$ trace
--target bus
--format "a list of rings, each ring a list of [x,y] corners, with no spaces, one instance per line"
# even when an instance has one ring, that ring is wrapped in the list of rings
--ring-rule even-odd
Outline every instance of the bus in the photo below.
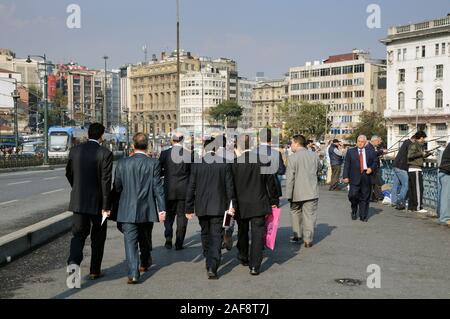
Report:
[[[71,148],[77,145],[87,141],[88,137],[88,133],[86,129],[77,127],[50,127],[48,133],[48,154],[49,158],[55,158],[68,157]]]
[[[74,127],[51,127],[49,130],[49,135],[48,150],[49,158],[64,157],[68,157],[71,148],[87,141],[88,139],[88,130],[84,128]],[[125,134],[113,133],[105,133],[103,137],[103,141],[102,145],[111,151],[115,155],[123,155],[126,143],[126,139]]]

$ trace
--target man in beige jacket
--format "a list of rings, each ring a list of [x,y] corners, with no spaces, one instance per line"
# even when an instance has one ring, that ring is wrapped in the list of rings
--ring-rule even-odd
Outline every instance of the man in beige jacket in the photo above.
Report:
[[[319,193],[318,184],[319,162],[319,158],[317,154],[306,149],[306,138],[301,135],[297,135],[292,138],[292,149],[294,154],[289,157],[286,178],[286,197],[291,204],[291,208],[293,235],[290,242],[298,243],[303,239],[306,248],[311,247],[314,235],[314,230],[317,218],[317,213]]]

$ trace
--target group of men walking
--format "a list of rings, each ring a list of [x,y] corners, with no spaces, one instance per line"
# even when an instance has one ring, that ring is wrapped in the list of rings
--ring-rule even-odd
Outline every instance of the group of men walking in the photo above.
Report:
[[[293,136],[290,141],[292,153],[287,160],[287,168],[280,152],[271,146],[271,131],[265,129],[260,132],[258,145],[250,135],[237,136],[233,150],[227,149],[225,136],[210,137],[204,140],[202,158],[194,158],[194,153],[183,146],[184,138],[183,134],[175,134],[172,138],[172,147],[162,152],[158,160],[148,156],[148,137],[142,133],[137,133],[133,138],[133,155],[118,161],[113,179],[113,154],[101,145],[105,128],[97,122],[88,128],[89,142],[71,148],[65,174],[72,187],[69,210],[74,212],[71,243],[68,264],[80,265],[83,259],[83,249],[86,239],[90,235],[92,248],[90,278],[94,280],[103,276],[101,268],[107,229],[106,217],[117,221],[117,227],[123,233],[128,272],[128,284],[138,283],[142,272],[146,272],[152,264],[152,232],[154,223],[164,222],[165,248],[172,249],[175,232],[175,250],[183,250],[188,223],[196,214],[201,228],[201,241],[208,279],[218,279],[218,270],[221,264],[222,248],[232,249],[233,222],[225,232],[224,225],[224,215],[232,215],[238,224],[237,258],[240,264],[249,267],[251,275],[259,275],[263,258],[266,218],[276,208],[280,206],[281,188],[281,176],[286,175],[285,197],[290,203],[293,235],[291,243],[303,243],[307,249],[313,244],[319,199],[318,175],[321,168],[319,157],[302,134]],[[373,186],[373,178],[379,171],[379,157],[387,152],[378,148],[381,140],[374,136],[369,143],[364,135],[358,137],[357,146],[348,150],[344,159],[337,140],[330,146],[329,153],[333,167],[343,163],[343,181],[349,185],[349,199],[351,203],[351,219],[367,222],[369,217],[369,204]],[[424,132],[418,132],[401,147],[394,164],[395,168],[392,200],[398,209],[404,208],[407,193],[409,188],[409,208],[421,212],[423,187],[422,172],[423,160],[430,155],[422,149],[426,136]],[[441,186],[441,220],[450,224],[450,168],[450,150],[448,146],[442,157],[440,176]],[[334,176],[339,176],[340,172],[334,170]]]

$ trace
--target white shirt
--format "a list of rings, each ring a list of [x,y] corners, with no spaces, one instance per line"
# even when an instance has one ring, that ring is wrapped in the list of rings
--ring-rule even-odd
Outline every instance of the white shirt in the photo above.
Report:
[[[134,153],[137,154],[142,154],[148,156],[146,152],[139,150],[135,150]]]
[[[363,159],[363,163],[364,165],[363,170],[367,170],[368,169],[367,165],[366,154],[366,149],[364,148],[361,149],[357,148],[358,152],[358,159],[360,155],[360,151],[362,151]]]

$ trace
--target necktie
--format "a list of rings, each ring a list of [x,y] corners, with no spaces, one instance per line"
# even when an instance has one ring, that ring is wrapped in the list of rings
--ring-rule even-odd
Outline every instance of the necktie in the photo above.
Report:
[[[359,151],[359,157],[360,169],[361,175],[364,171],[364,160],[362,150],[361,148]]]

